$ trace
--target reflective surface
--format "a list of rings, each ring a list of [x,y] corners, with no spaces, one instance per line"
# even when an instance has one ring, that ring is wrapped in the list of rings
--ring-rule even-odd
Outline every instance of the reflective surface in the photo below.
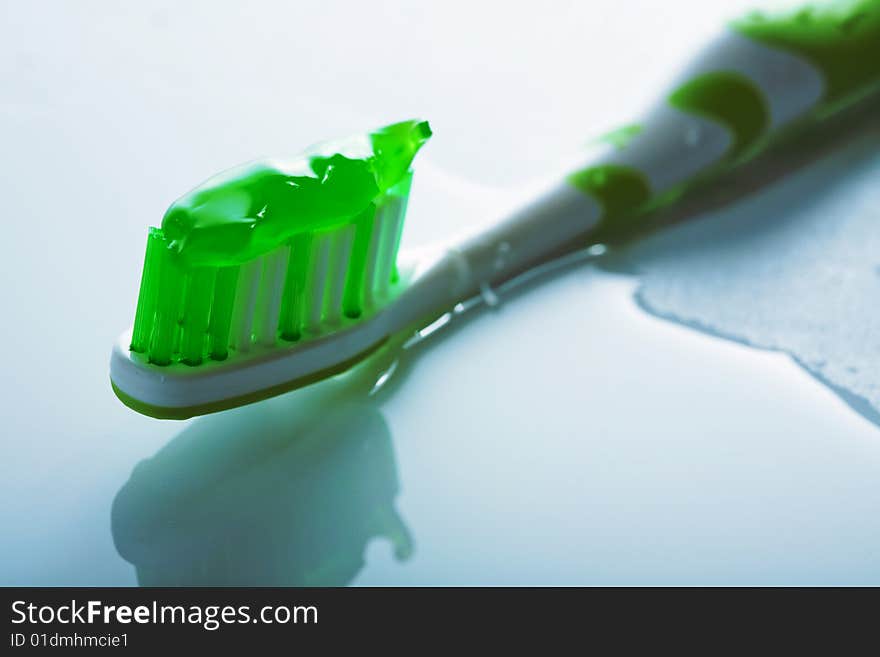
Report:
[[[399,488],[390,431],[378,407],[367,398],[357,401],[346,399],[345,391],[355,398],[357,374],[295,394],[195,421],[150,459],[139,464],[115,499],[112,512],[112,534],[119,553],[136,567],[139,584],[157,586],[196,585],[346,585],[362,570],[364,549],[372,538],[382,536],[391,540],[399,560],[411,555],[412,539],[394,507]]]
[[[117,402],[106,379],[109,347],[133,314],[143,253],[143,227],[155,223],[184,184],[252,157],[300,149],[326,134],[343,134],[411,115],[430,116],[437,135],[423,153],[410,201],[404,247],[431,241],[483,220],[531,179],[546,173],[573,147],[628,121],[694,46],[688,35],[701,35],[739,3],[593,3],[531,7],[446,6],[428,11],[390,5],[353,7],[344,25],[333,5],[305,10],[258,3],[226,8],[89,6],[93,11],[19,3],[3,9],[0,100],[6,242],[3,270],[4,354],[0,584],[268,583],[433,584],[722,583],[880,583],[880,431],[782,354],[755,350],[649,316],[633,300],[639,279],[586,263],[451,323],[406,354],[378,392],[368,393],[395,359],[386,353],[341,380],[233,412],[181,424],[140,417]],[[334,33],[338,48],[320,52],[314,45]],[[394,31],[395,41],[372,38],[376,30]],[[295,59],[300,79],[286,86]],[[394,75],[374,63],[394,60]]]
[[[880,425],[880,341],[880,318],[871,300],[880,295],[880,119],[875,108],[872,129],[860,129],[858,136],[829,154],[760,193],[697,221],[688,222],[634,244],[622,257],[631,271],[639,272],[642,283],[636,299],[650,312],[691,327],[751,345],[786,352],[807,371],[833,389],[855,410]]]

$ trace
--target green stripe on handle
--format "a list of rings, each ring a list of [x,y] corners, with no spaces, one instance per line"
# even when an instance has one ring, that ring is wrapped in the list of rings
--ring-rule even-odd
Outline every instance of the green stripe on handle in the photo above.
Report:
[[[702,75],[682,85],[670,95],[669,102],[673,107],[714,120],[729,129],[733,136],[733,142],[728,157],[737,158],[752,147],[765,132],[769,126],[769,113],[761,93],[749,79],[740,74],[724,71]]]
[[[880,0],[836,1],[821,7],[808,6],[776,15],[754,14],[733,24],[733,31],[705,51],[705,58],[695,61],[693,77],[684,81],[667,97],[667,105],[681,113],[681,124],[669,123],[669,113],[658,112],[663,119],[643,121],[640,132],[624,132],[624,139],[614,141],[617,151],[569,177],[570,182],[599,202],[603,209],[598,231],[590,237],[608,240],[628,237],[650,211],[675,202],[684,194],[758,155],[782,139],[817,125],[820,120],[880,89]],[[689,124],[687,117],[700,117],[706,126],[693,125],[693,139],[677,132]],[[719,148],[718,128],[730,134],[730,145]],[[683,171],[679,177],[666,173],[667,162]]]
[[[652,192],[649,184],[641,172],[633,168],[614,165],[603,165],[586,168],[569,176],[569,182],[579,189],[589,194],[599,202],[603,209],[602,222],[597,231],[617,230],[622,222],[632,222],[637,215],[640,208],[651,198]]]

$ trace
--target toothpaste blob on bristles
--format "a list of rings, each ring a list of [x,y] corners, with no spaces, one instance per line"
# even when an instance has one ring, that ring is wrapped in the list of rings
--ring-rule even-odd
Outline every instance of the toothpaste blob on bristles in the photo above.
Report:
[[[196,366],[206,359],[223,360],[233,351],[247,353],[254,342],[271,347],[277,340],[298,341],[304,334],[317,335],[346,318],[357,318],[387,296],[397,275],[395,264],[411,178],[411,160],[432,134],[426,121],[404,121],[346,140],[322,143],[289,160],[267,160],[245,164],[215,176],[174,202],[165,214],[161,227],[150,230],[130,349],[160,366],[178,362]]]

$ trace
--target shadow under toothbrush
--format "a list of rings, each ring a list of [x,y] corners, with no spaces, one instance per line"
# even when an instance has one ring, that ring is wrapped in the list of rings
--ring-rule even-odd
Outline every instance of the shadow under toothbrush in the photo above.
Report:
[[[196,420],[154,455],[138,464],[113,501],[111,517],[112,536],[119,555],[134,565],[140,586],[337,586],[349,584],[363,566],[364,548],[376,536],[390,539],[396,559],[407,559],[413,550],[413,538],[394,507],[399,488],[391,433],[374,400],[367,395],[374,359],[356,371],[291,394]]]
[[[117,552],[136,568],[137,582],[143,586],[342,586],[350,583],[364,565],[364,549],[374,537],[390,539],[396,560],[405,560],[414,552],[414,540],[395,507],[399,486],[392,435],[380,409],[382,404],[406,379],[421,348],[451,337],[465,323],[454,322],[427,340],[417,336],[397,336],[367,360],[345,373],[303,389],[236,409],[197,418],[154,455],[138,463],[114,499],[111,512],[111,532]],[[477,308],[467,316],[480,315]]]

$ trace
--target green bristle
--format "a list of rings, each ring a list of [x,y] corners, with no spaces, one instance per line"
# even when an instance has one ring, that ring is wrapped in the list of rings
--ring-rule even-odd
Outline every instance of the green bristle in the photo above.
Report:
[[[182,362],[188,365],[197,365],[201,363],[204,355],[205,332],[208,327],[217,269],[212,267],[197,267],[190,273],[183,308],[180,342],[180,353]]]
[[[375,225],[376,205],[371,203],[367,209],[355,218],[354,222],[356,229],[350,264],[346,280],[343,304],[344,314],[350,318],[358,318],[363,311],[365,280],[365,272],[370,242]]]
[[[412,172],[409,172],[407,176],[397,185],[391,191],[400,205],[398,211],[401,217],[405,217],[407,209],[408,200],[412,182]],[[397,258],[405,221],[401,221],[398,227],[397,235],[394,236],[394,244],[392,252],[392,264],[391,283],[396,283],[399,279],[399,273],[397,265]]]
[[[163,253],[166,246],[160,230],[156,228],[151,228],[148,237],[143,269],[130,349],[137,353],[145,353],[149,347],[150,337],[153,331],[159,286],[159,279]]]
[[[166,365],[171,362],[179,327],[178,323],[179,311],[183,295],[186,278],[185,274],[171,256],[167,250],[162,250],[162,256],[161,261],[155,322],[149,350],[149,361],[158,365]]]
[[[270,271],[272,267],[272,255],[266,255],[261,260],[260,281],[257,294],[254,305],[253,314],[252,332],[257,341],[263,330],[264,318],[266,309],[270,302],[271,291],[268,285],[270,277]]]
[[[291,244],[291,252],[286,277],[280,312],[279,330],[282,338],[289,341],[297,340],[301,335],[302,324],[305,308],[305,289],[310,263],[310,253],[313,241],[313,233],[302,233],[293,237]]]
[[[178,309],[177,325],[174,333],[174,337],[172,345],[172,361],[177,360],[176,356],[179,356],[181,349],[181,338],[184,312],[187,292],[191,279],[191,274],[188,272],[183,272],[183,281],[182,292]]]
[[[239,271],[239,266],[223,267],[217,273],[214,288],[214,297],[208,329],[210,357],[214,360],[224,360],[228,355],[229,336],[233,306]]]

